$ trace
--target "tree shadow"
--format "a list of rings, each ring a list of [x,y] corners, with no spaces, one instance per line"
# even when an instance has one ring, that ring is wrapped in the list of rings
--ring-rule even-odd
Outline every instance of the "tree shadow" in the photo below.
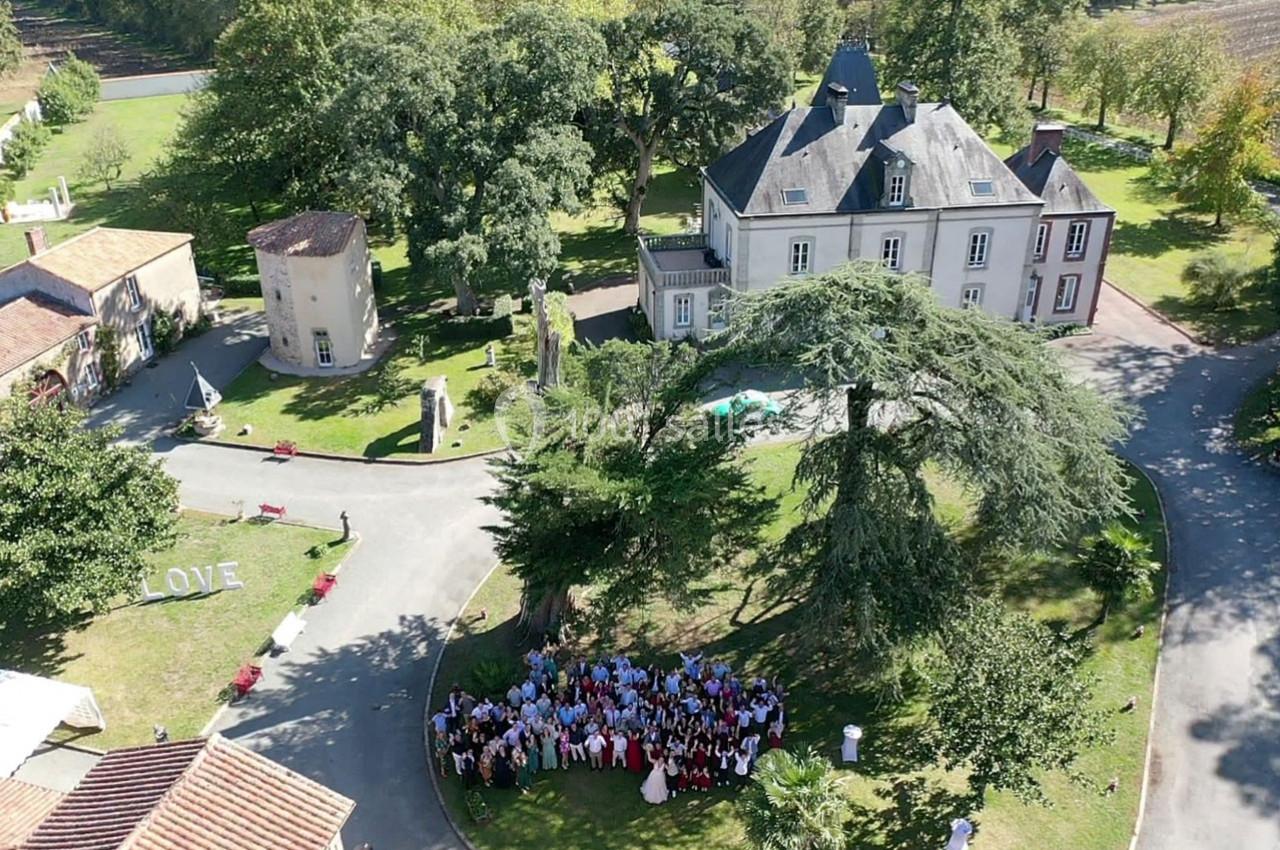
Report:
[[[416,451],[419,442],[420,430],[420,421],[414,421],[395,431],[369,442],[362,451],[363,456],[369,458],[384,457],[394,454],[410,453]]]
[[[1176,211],[1163,218],[1154,221],[1137,223],[1121,221],[1116,224],[1112,240],[1112,250],[1122,254],[1141,257],[1159,257],[1175,249],[1196,250],[1222,244],[1230,234],[1226,231],[1214,228],[1199,217],[1180,211]]]
[[[944,847],[950,836],[950,823],[957,818],[967,818],[976,828],[980,822],[971,814],[982,806],[970,793],[956,793],[924,777],[900,778],[874,791],[875,796],[884,803],[883,807],[873,810],[861,807],[855,810],[855,846],[873,845],[884,850],[916,850]]]

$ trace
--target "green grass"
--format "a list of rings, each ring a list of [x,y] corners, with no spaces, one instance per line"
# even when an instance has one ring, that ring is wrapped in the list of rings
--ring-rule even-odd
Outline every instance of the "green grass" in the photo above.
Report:
[[[158,219],[137,186],[137,178],[154,164],[178,125],[186,95],[172,95],[100,103],[86,121],[54,129],[54,138],[29,174],[15,183],[15,199],[20,202],[46,198],[60,175],[66,177],[76,209],[66,221],[43,223],[51,242],[57,243],[98,225],[131,228],[164,228],[166,223]],[[127,142],[131,156],[123,171],[122,179],[111,191],[78,175],[81,163],[99,128],[113,125]],[[0,224],[0,267],[21,261],[27,254],[23,233],[32,224]]]
[[[814,659],[803,640],[804,621],[798,610],[765,600],[762,586],[729,575],[713,578],[714,602],[691,613],[674,613],[660,604],[636,613],[609,642],[588,640],[586,650],[622,648],[647,661],[670,663],[678,650],[700,646],[711,656],[727,658],[736,669],[781,676],[791,690],[789,746],[814,745],[837,760],[841,726],[855,720],[867,730],[863,760],[856,771],[843,771],[854,807],[854,847],[911,850],[943,846],[951,817],[972,816],[980,825],[982,847],[1002,850],[1120,849],[1126,847],[1136,814],[1157,646],[1158,597],[1128,607],[1098,630],[1087,669],[1101,678],[1094,694],[1117,732],[1114,744],[1085,753],[1079,764],[1088,782],[1080,787],[1054,775],[1045,779],[1054,808],[1029,807],[1003,794],[990,794],[984,809],[975,814],[963,803],[964,777],[922,763],[914,752],[923,710],[917,695],[898,709],[878,702],[852,665]],[[589,775],[580,768],[538,777],[530,795],[483,791],[495,817],[483,827],[468,824],[459,781],[451,775],[441,783],[448,804],[479,850],[511,850],[531,846],[553,835],[561,850],[582,850],[603,846],[737,850],[745,841],[729,795],[721,792],[682,798],[655,809],[640,800],[638,776],[614,772]],[[993,581],[1008,603],[1058,627],[1078,630],[1094,622],[1099,603],[1080,582],[1065,552],[1025,554],[995,570]],[[481,658],[513,658],[524,647],[515,630],[520,584],[502,568],[483,585],[463,616],[443,659],[436,695],[456,682],[469,686],[468,669]],[[800,497],[788,488],[798,451],[794,443],[752,448],[757,480],[783,497],[783,516],[793,513]],[[1163,538],[1155,495],[1146,480],[1135,475],[1132,490],[1143,530],[1154,540],[1163,560]],[[941,517],[959,525],[970,513],[961,488],[931,475]],[[1139,697],[1139,710],[1130,714],[1116,711],[1131,694]],[[1120,776],[1119,793],[1106,797],[1100,790],[1112,776]],[[1142,639],[1130,639],[1137,622],[1149,625]],[[790,520],[783,518],[770,532],[780,535]],[[489,612],[485,621],[476,616],[481,607]]]
[[[1243,225],[1214,229],[1211,216],[1190,210],[1149,177],[1148,166],[1098,145],[1067,139],[1063,154],[1101,201],[1117,210],[1117,220],[1106,271],[1107,280],[1213,344],[1236,344],[1264,336],[1278,328],[1278,319],[1263,288],[1255,283],[1245,289],[1238,309],[1214,312],[1193,305],[1187,301],[1188,289],[1181,279],[1182,270],[1193,257],[1206,251],[1221,251],[1257,270],[1269,263],[1274,237],[1255,227]],[[1009,145],[994,141],[991,146],[1003,157],[1013,152]]]
[[[1276,457],[1280,449],[1280,372],[1276,372],[1263,381],[1251,391],[1237,412],[1234,424],[1234,435],[1239,446],[1255,457]]]
[[[319,572],[333,569],[348,549],[331,545],[335,532],[249,520],[237,522],[206,514],[186,512],[179,519],[180,540],[176,547],[148,558],[153,569],[147,581],[153,590],[162,587],[165,570],[236,561],[244,589],[145,604],[123,599],[109,613],[82,620],[62,633],[0,634],[0,652],[6,666],[92,688],[107,721],[106,731],[80,739],[91,746],[109,748],[151,742],[153,723],[165,725],[174,739],[192,737],[204,727],[220,703],[220,695],[242,663],[252,660],[280,620],[297,604]],[[313,559],[306,553],[314,546],[321,546],[322,556]]]

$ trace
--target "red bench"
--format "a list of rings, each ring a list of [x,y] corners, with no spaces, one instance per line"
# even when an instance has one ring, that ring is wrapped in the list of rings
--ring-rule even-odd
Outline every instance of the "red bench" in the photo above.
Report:
[[[246,663],[237,672],[232,682],[237,696],[243,699],[262,677],[262,667]]]
[[[260,511],[259,517],[270,517],[276,519],[283,519],[286,515],[287,511],[285,505],[275,506],[267,503],[263,503],[258,506]]]
[[[330,573],[322,573],[313,582],[312,589],[314,597],[317,602],[325,599],[336,583],[337,581],[337,575]]]
[[[298,448],[296,442],[283,440],[276,443],[272,451],[273,455],[279,457],[295,457],[298,453]]]

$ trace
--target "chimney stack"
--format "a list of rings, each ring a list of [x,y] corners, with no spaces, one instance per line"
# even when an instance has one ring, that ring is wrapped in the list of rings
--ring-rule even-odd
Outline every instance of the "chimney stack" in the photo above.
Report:
[[[29,254],[29,256],[34,256],[48,249],[49,245],[45,229],[40,225],[29,230],[24,233]]]
[[[849,95],[848,89],[844,85],[833,81],[826,86],[827,105],[831,110],[834,122],[838,127],[844,123],[844,117]]]
[[[912,82],[902,82],[898,84],[896,92],[898,104],[901,106],[905,120],[909,124],[914,123],[918,101],[919,90]]]
[[[1035,126],[1033,133],[1027,160],[1028,164],[1034,163],[1044,151],[1049,151],[1055,154],[1061,154],[1061,147],[1065,132],[1064,126],[1059,124],[1041,123]]]

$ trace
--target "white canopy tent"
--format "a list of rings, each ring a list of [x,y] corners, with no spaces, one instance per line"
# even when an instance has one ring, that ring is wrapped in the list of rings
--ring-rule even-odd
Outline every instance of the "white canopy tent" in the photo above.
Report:
[[[106,723],[90,689],[16,671],[0,670],[0,778],[11,776],[60,723],[84,729],[105,729]]]

